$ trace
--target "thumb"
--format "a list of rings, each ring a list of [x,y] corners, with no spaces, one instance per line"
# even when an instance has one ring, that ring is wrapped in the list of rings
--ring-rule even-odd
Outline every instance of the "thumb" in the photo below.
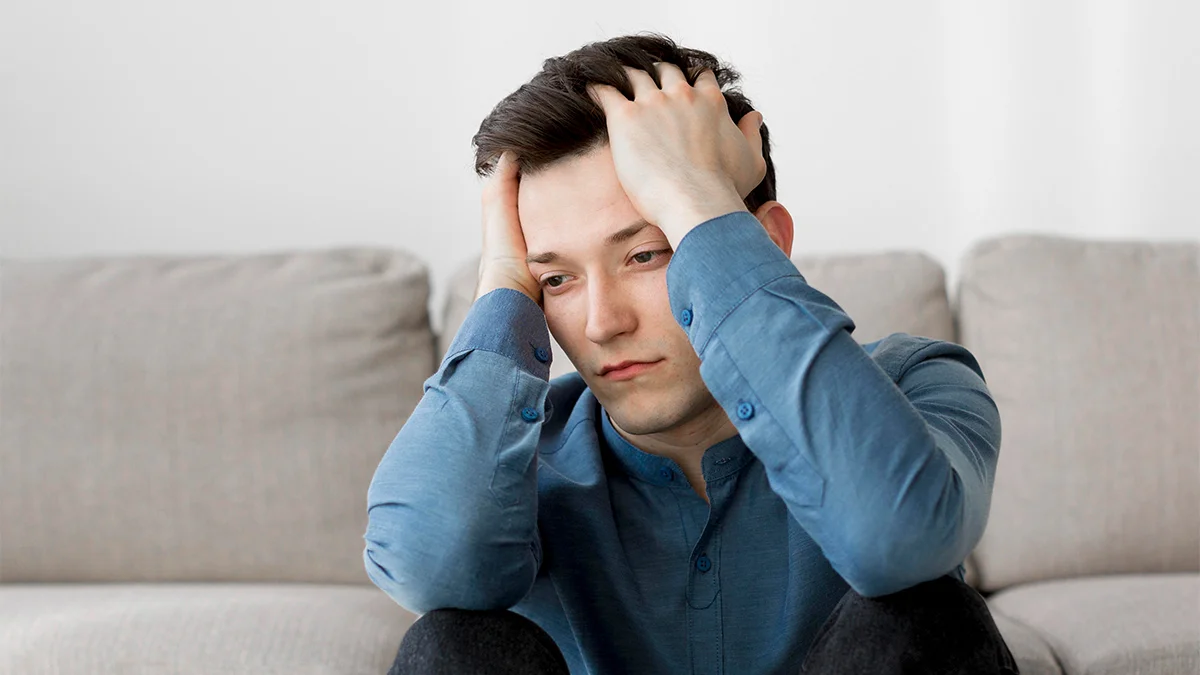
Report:
[[[744,199],[765,177],[767,172],[765,159],[763,155],[763,142],[760,130],[763,118],[762,114],[756,110],[743,115],[737,126],[746,138],[751,150],[755,168],[755,173],[751,183],[741,188],[745,193],[741,195]]]
[[[747,139],[756,157],[762,157],[762,140],[760,129],[762,124],[763,116],[761,112],[756,111],[752,111],[743,116],[737,125]]]

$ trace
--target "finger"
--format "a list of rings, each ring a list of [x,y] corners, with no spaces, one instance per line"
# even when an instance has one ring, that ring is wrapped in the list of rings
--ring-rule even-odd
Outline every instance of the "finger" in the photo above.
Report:
[[[501,152],[500,156],[493,161],[491,165],[491,170],[484,177],[484,181],[485,185],[499,182],[505,175],[513,171],[516,163],[514,153],[510,150],[506,150]]]
[[[617,89],[610,85],[598,83],[588,83],[585,88],[590,98],[605,112],[606,116],[613,110],[621,105],[629,103],[629,99]]]
[[[516,154],[510,150],[504,150],[497,161],[495,169],[485,180],[482,198],[485,205],[493,206],[510,200],[518,185],[519,164]]]
[[[515,155],[512,151],[504,150],[494,164],[493,171],[484,178],[485,187],[494,191],[499,191],[499,184],[509,179],[516,169]]]
[[[714,88],[720,91],[720,86],[712,69],[705,67],[697,76],[693,85],[696,89],[707,88]]]
[[[664,91],[671,87],[679,86],[680,84],[687,85],[687,81],[682,71],[675,64],[667,62],[655,62],[656,71]]]
[[[625,70],[632,85],[635,95],[634,100],[656,92],[660,89],[649,73],[641,69],[625,66]]]
[[[761,112],[757,111],[752,111],[742,116],[737,125],[739,129],[746,138],[760,167],[765,177],[765,158],[763,158],[763,151],[761,129],[763,117]]]
[[[761,136],[760,132],[763,117],[760,111],[751,111],[743,116],[736,124],[749,141],[753,142],[757,139],[759,146],[759,154],[761,154]]]
[[[514,170],[516,165],[514,153],[509,150],[502,151],[502,153],[497,164],[497,171],[500,175]]]

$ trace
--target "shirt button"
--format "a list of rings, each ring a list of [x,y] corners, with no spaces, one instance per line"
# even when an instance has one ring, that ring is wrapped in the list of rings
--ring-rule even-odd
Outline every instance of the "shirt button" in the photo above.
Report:
[[[680,315],[680,320],[683,326],[690,326],[692,322],[693,317],[691,309],[684,309]]]
[[[660,476],[665,480],[669,481],[673,480],[673,470],[666,468],[662,468],[659,472]]]
[[[530,407],[522,408],[521,415],[523,419],[530,422],[535,421],[540,417],[538,411]]]
[[[740,401],[737,410],[738,417],[743,420],[747,420],[753,417],[754,413],[754,407],[750,402],[744,401]]]
[[[701,555],[696,562],[696,568],[703,573],[705,573],[711,569],[711,560],[705,555]]]
[[[537,347],[534,352],[535,357],[538,361],[543,363],[547,362],[549,358],[549,354],[546,349],[541,347]]]

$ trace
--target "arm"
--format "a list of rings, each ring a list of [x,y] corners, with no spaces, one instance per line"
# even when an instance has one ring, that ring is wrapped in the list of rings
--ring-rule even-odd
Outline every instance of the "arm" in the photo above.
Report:
[[[514,290],[497,288],[474,302],[437,372],[424,382],[424,395],[387,450],[369,486],[364,561],[369,578],[400,605],[417,614],[444,607],[468,609],[507,609],[521,600],[532,587],[540,565],[541,549],[537,528],[536,450],[549,389],[550,345],[544,314],[534,300]]]
[[[897,383],[850,335],[855,325],[834,301],[810,286],[753,215],[741,210],[708,220],[685,234],[666,271],[671,308],[701,359],[701,377],[766,469],[769,483],[843,578],[864,597],[888,594],[952,572],[978,542],[985,528],[1000,441],[1000,418],[975,359],[963,346],[894,333],[884,354],[902,375]]]

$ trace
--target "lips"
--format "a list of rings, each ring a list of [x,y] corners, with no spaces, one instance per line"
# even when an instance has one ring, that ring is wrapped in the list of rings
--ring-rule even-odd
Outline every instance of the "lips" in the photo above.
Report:
[[[651,363],[647,361],[626,360],[621,362],[613,364],[609,364],[602,367],[599,374],[604,375],[612,371],[622,369],[635,364],[644,363]]]
[[[601,376],[611,379],[619,380],[628,379],[637,375],[651,368],[661,361],[661,360],[648,362],[642,361],[625,361],[615,364],[610,364],[602,368],[600,372]]]

